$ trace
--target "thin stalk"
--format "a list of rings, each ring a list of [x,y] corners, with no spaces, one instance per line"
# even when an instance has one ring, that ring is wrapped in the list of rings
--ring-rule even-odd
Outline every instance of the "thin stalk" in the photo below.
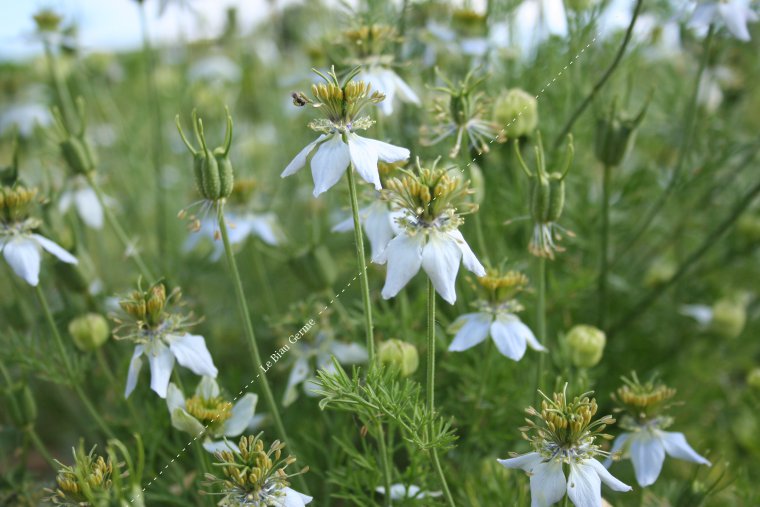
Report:
[[[223,202],[218,202],[217,207],[217,217],[227,262],[229,267],[240,314],[256,371],[261,377],[261,388],[278,432],[281,440],[288,443],[291,447],[295,447],[288,437],[280,415],[278,406],[272,392],[265,374],[267,370],[263,366],[251,318],[247,305],[247,301],[233,251],[229,239],[223,208]],[[299,482],[304,490],[306,485],[304,479],[299,475]]]
[[[75,110],[72,99],[60,73],[59,67],[49,41],[44,41],[44,49],[45,57],[52,82],[56,98],[59,105],[67,128],[74,128]]]
[[[547,347],[546,338],[546,257],[538,257],[537,282],[537,289],[536,324],[538,341]],[[544,371],[544,366],[545,360],[543,352],[538,359],[536,379],[536,397],[538,389],[543,389]]]
[[[358,202],[353,164],[348,168],[348,182],[352,212],[357,259],[360,272],[360,278],[365,321],[366,345],[369,357],[369,363],[372,364],[375,358],[375,348],[373,330],[372,310],[371,305],[363,236],[359,215]]]
[[[73,388],[92,418],[105,434],[110,438],[115,438],[115,435],[110,428],[100,416],[98,411],[78,382],[76,382],[74,370],[63,341],[50,309],[44,292],[39,285],[36,288],[36,292],[44,313],[45,318],[50,328],[70,382]]]
[[[134,261],[140,271],[142,276],[147,280],[151,281],[155,280],[153,275],[132,243],[118,220],[107,205],[103,192],[97,183],[94,178],[93,173],[88,173],[86,176],[88,182],[95,193],[98,200],[104,212],[106,219],[124,248],[130,250],[129,255]]]
[[[605,163],[603,170],[602,187],[602,197],[600,245],[600,265],[598,283],[598,324],[600,329],[604,329],[606,322],[607,306],[607,284],[609,253],[609,210],[610,188],[610,179],[611,167]]]
[[[435,327],[436,296],[432,281],[428,279],[427,310],[427,373],[426,396],[426,405],[432,417],[435,409],[434,397],[436,340]],[[446,500],[451,507],[455,507],[455,503],[450,491],[437,453],[437,449],[433,448],[431,451],[431,457],[433,465],[441,483]],[[432,425],[428,430],[432,439],[433,429]]]
[[[643,0],[637,0],[634,9],[631,20],[627,29],[622,43],[614,59],[603,75],[600,78],[586,97],[579,105],[568,120],[563,128],[557,136],[553,145],[555,149],[562,143],[570,132],[574,124],[590,104],[594,98],[613,74],[621,61],[624,54],[631,39],[633,30],[643,4]]]
[[[631,237],[626,246],[620,251],[624,253],[629,252],[651,225],[670,196],[678,183],[680,174],[683,169],[692,140],[695,127],[696,113],[700,84],[707,65],[714,32],[714,25],[711,24],[703,43],[703,49],[691,97],[684,114],[683,126],[684,134],[679,145],[678,157],[671,177],[666,187],[645,217],[641,225]]]
[[[264,298],[267,309],[271,316],[273,316],[277,313],[276,298],[268,275],[261,258],[261,253],[254,247],[253,256],[253,264],[258,277],[264,292]]]
[[[382,423],[378,421],[377,426],[378,438],[377,436],[381,463],[383,470],[383,476],[385,492],[384,496],[384,503],[385,507],[391,507],[391,496],[390,494],[392,481],[391,458],[388,453],[385,438],[385,433],[383,429]]]
[[[684,276],[694,264],[700,260],[714,245],[718,244],[720,239],[760,194],[760,181],[736,204],[732,211],[705,239],[697,249],[692,252],[679,267],[674,275],[667,281],[650,290],[634,305],[632,309],[614,324],[606,334],[610,337],[625,327],[646,310],[669,288]]]

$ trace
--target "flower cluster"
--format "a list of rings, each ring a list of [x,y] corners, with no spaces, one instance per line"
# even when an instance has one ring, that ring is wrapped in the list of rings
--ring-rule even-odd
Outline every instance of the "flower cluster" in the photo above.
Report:
[[[80,442],[79,447],[72,450],[74,458],[74,466],[66,465],[60,462],[56,462],[59,468],[56,478],[56,490],[50,490],[52,494],[48,500],[55,504],[74,507],[84,505],[102,505],[110,496],[110,491],[113,485],[112,480],[114,473],[119,473],[119,465],[113,463],[111,459],[96,455],[94,446],[88,453],[84,453],[84,444]]]

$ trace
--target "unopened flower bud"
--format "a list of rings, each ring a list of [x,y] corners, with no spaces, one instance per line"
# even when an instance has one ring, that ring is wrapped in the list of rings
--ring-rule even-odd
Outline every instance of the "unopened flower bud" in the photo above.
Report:
[[[747,243],[754,243],[760,240],[760,216],[753,213],[744,213],[738,220],[736,226],[736,230],[740,238]]]
[[[45,9],[39,10],[33,17],[39,31],[43,33],[50,32],[55,32],[59,29],[62,18],[60,15],[51,9]]]
[[[570,350],[571,356],[571,360],[576,367],[583,368],[590,368],[598,364],[601,360],[606,342],[606,337],[604,332],[592,326],[586,325],[575,325],[568,333],[565,338]]]
[[[748,386],[756,390],[760,391],[760,367],[755,367],[747,373],[746,381]]]
[[[598,160],[607,166],[612,167],[619,165],[631,145],[636,129],[643,119],[648,106],[648,100],[638,114],[633,118],[624,117],[617,109],[617,104],[614,100],[611,105],[605,113],[597,119],[595,146],[595,154]]]
[[[418,352],[415,346],[409,343],[396,339],[392,339],[381,343],[378,348],[378,357],[381,363],[398,368],[402,376],[406,377],[413,374],[417,369],[419,365],[419,357]]]
[[[87,175],[95,170],[97,162],[96,153],[92,145],[86,138],[86,124],[85,104],[83,99],[79,97],[76,102],[76,114],[77,126],[70,124],[75,118],[64,117],[58,108],[53,108],[53,116],[60,136],[59,146],[62,157],[74,175]]]
[[[89,313],[73,319],[67,327],[76,347],[83,351],[94,351],[104,344],[110,335],[110,329],[107,320],[102,315],[95,313]]]
[[[644,285],[648,287],[656,287],[670,280],[677,270],[677,265],[672,259],[660,257],[660,258],[655,259],[648,269],[644,277]]]
[[[520,89],[515,88],[502,92],[494,103],[493,118],[504,131],[505,135],[509,138],[517,138],[526,136],[533,132],[537,126],[538,120],[537,99],[532,95]]]
[[[229,155],[232,139],[232,119],[228,110],[226,116],[227,123],[224,143],[211,151],[207,145],[202,121],[194,110],[192,114],[194,133],[200,148],[194,147],[185,136],[180,124],[178,114],[176,118],[176,124],[180,135],[186,146],[193,156],[193,170],[197,189],[206,200],[215,202],[229,197],[232,191],[234,183],[234,172]]]
[[[746,302],[738,298],[726,298],[718,300],[712,307],[712,319],[710,322],[710,328],[714,332],[725,338],[735,338],[739,336],[745,327],[747,315],[746,312]]]

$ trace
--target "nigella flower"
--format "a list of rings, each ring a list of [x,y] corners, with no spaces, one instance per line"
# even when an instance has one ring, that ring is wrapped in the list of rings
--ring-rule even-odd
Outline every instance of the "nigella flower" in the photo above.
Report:
[[[288,474],[285,469],[295,462],[296,458],[292,456],[283,457],[282,452],[285,447],[284,443],[275,440],[265,452],[261,434],[254,436],[242,436],[235,451],[228,449],[216,452],[217,463],[214,469],[221,470],[222,478],[207,473],[208,485],[213,486],[215,492],[221,490],[222,499],[217,505],[232,507],[303,507],[312,501],[312,497],[303,494],[291,489],[289,479],[298,474]],[[297,473],[303,473],[309,469],[307,467]]]
[[[291,369],[283,399],[283,405],[287,406],[293,403],[298,397],[298,386],[303,384],[305,394],[309,396],[314,395],[311,388],[315,386],[316,370],[324,370],[328,372],[335,372],[335,367],[332,361],[333,355],[340,363],[350,365],[364,363],[368,361],[368,353],[365,347],[357,343],[348,343],[337,341],[331,331],[319,331],[312,340],[309,336],[302,337],[294,344],[289,352],[295,359]]]
[[[391,163],[409,159],[409,150],[383,142],[359,136],[355,131],[368,129],[374,122],[367,116],[359,116],[366,106],[382,102],[385,98],[383,94],[377,91],[370,93],[370,86],[362,81],[352,81],[360,70],[354,69],[341,84],[333,70],[327,75],[315,71],[326,83],[312,85],[313,101],[300,92],[293,95],[295,104],[301,106],[309,104],[321,111],[326,117],[310,122],[309,127],[321,134],[316,140],[309,144],[290,162],[280,176],[285,177],[295,173],[305,166],[309,157],[314,183],[314,197],[318,196],[336,184],[348,167],[352,167],[365,180],[380,190],[381,184],[377,165],[379,161]]]
[[[442,496],[442,491],[424,491],[418,486],[413,484],[407,485],[401,483],[391,484],[390,491],[390,498],[393,500],[420,500],[426,498],[433,498]],[[383,495],[386,495],[385,486],[377,486],[376,492]]]
[[[478,282],[488,292],[488,300],[479,300],[477,306],[480,311],[462,315],[451,324],[449,331],[456,334],[448,350],[458,352],[467,350],[482,342],[490,335],[501,354],[515,361],[522,359],[528,346],[534,350],[541,352],[547,351],[537,340],[530,328],[522,322],[516,314],[522,307],[514,297],[527,283],[527,277],[520,272],[509,272],[503,275],[494,273],[478,278]]]
[[[387,202],[377,199],[367,206],[359,210],[359,215],[360,221],[370,243],[373,260],[377,260],[382,252],[391,240],[399,231],[396,225],[396,219],[402,216],[403,213],[390,210]],[[348,218],[333,226],[332,232],[346,232],[353,231],[353,217]]]
[[[74,204],[77,213],[85,224],[90,227],[97,230],[102,230],[104,214],[103,208],[98,198],[96,193],[83,178],[78,176],[74,178],[70,188],[66,190],[61,194],[58,206],[60,213],[66,213]]]
[[[471,192],[459,176],[450,174],[452,169],[436,169],[437,162],[430,168],[422,168],[418,159],[416,173],[409,172],[401,178],[393,178],[388,181],[386,195],[392,205],[402,210],[403,214],[397,221],[400,232],[390,241],[384,251],[373,261],[381,264],[388,263],[387,274],[382,296],[387,299],[395,296],[411,279],[422,268],[430,278],[436,290],[444,300],[452,304],[456,301],[455,283],[460,263],[478,276],[485,276],[485,270],[464,239],[458,228],[463,222],[462,214],[478,209],[476,205],[466,201]]]
[[[532,507],[546,507],[558,502],[566,495],[577,507],[598,506],[602,505],[601,488],[602,482],[615,491],[629,491],[633,489],[612,476],[595,457],[606,455],[595,442],[597,437],[603,437],[602,432],[606,426],[615,422],[610,415],[595,421],[591,421],[597,411],[596,401],[587,397],[592,393],[586,393],[567,402],[566,385],[562,393],[555,393],[551,399],[544,395],[540,412],[531,407],[525,411],[537,420],[529,420],[530,441],[533,448],[533,452],[498,461],[507,468],[518,468],[526,471],[530,477],[531,503]],[[569,476],[565,477],[565,469],[569,469]]]
[[[118,303],[122,309],[135,321],[124,325],[116,332],[126,329],[128,334],[116,336],[137,342],[129,367],[125,393],[125,398],[129,396],[135,388],[142,365],[142,355],[147,356],[151,372],[151,388],[162,398],[166,398],[169,381],[174,366],[175,360],[198,375],[216,377],[218,372],[202,336],[187,333],[184,329],[193,324],[190,316],[167,313],[166,308],[167,304],[178,301],[180,296],[178,288],[167,296],[164,284],[157,283],[144,292],[140,287]]]
[[[751,39],[748,27],[748,23],[758,21],[758,16],[746,0],[726,0],[712,1],[708,0],[706,1],[701,1],[697,6],[692,16],[690,23],[693,27],[706,28],[718,21],[722,21],[734,37],[745,42]]]
[[[439,77],[444,81],[447,87],[436,87],[432,89],[448,94],[448,100],[444,99],[435,100],[433,110],[435,123],[432,127],[422,130],[426,145],[434,145],[450,137],[454,137],[454,144],[449,153],[450,158],[456,158],[462,149],[471,150],[479,154],[488,153],[490,144],[495,140],[499,142],[505,142],[504,133],[496,123],[486,119],[490,113],[487,108],[481,93],[476,93],[475,89],[483,82],[484,78],[474,79],[474,71],[469,71],[464,80],[455,85],[439,73]]]
[[[223,440],[214,441],[213,438],[232,437],[239,436],[246,430],[253,419],[258,398],[256,394],[247,393],[241,397],[233,404],[222,397],[217,382],[211,377],[203,376],[196,389],[193,397],[186,399],[180,389],[173,383],[169,384],[166,400],[172,423],[175,428],[188,433],[195,438],[203,434],[207,435],[202,446],[209,452],[214,453],[218,451],[232,448],[229,443]]]
[[[41,261],[41,251],[45,250],[63,262],[71,264],[77,264],[77,259],[58,244],[33,231],[41,225],[40,221],[34,218],[29,218],[29,209],[33,203],[36,193],[36,189],[29,189],[18,183],[11,186],[0,186],[0,251],[13,271],[17,275],[33,286],[38,286]]]
[[[627,413],[621,422],[621,426],[628,430],[617,437],[612,447],[611,454],[631,458],[637,481],[643,488],[655,483],[660,474],[666,454],[675,458],[704,465],[711,466],[710,462],[695,451],[688,443],[683,433],[663,431],[672,424],[672,418],[662,415],[663,410],[667,408],[667,403],[675,394],[675,390],[658,383],[650,382],[642,385],[634,372],[631,379],[623,378],[626,383],[618,389],[615,398]],[[609,459],[607,465],[612,464]]]

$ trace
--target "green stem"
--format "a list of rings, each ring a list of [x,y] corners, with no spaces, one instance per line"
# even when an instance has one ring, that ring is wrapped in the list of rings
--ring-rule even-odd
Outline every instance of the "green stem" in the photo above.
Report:
[[[86,175],[88,182],[95,193],[98,200],[104,212],[106,219],[124,248],[129,251],[129,255],[134,261],[144,278],[149,281],[154,281],[155,279],[136,248],[131,242],[125,231],[111,210],[107,205],[103,192],[97,183],[94,178],[94,173],[91,172]]]
[[[48,464],[53,470],[57,470],[57,466],[54,460],[37,433],[33,426],[30,423],[25,429],[26,434],[33,444],[38,452],[40,453]]]
[[[703,50],[690,100],[684,113],[683,128],[684,133],[681,139],[677,160],[671,177],[666,187],[646,215],[642,223],[632,236],[625,247],[620,251],[624,254],[630,251],[648,229],[655,219],[677,185],[687,157],[694,133],[696,114],[700,85],[707,64],[714,32],[714,25],[711,24],[703,43]]]
[[[375,348],[373,330],[372,310],[371,305],[363,236],[359,214],[357,192],[353,164],[351,164],[347,172],[348,176],[348,182],[354,228],[354,232],[357,258],[360,272],[360,278],[365,321],[366,345],[369,357],[369,363],[372,364],[375,358]]]
[[[426,404],[432,418],[435,411],[434,395],[435,373],[436,338],[435,325],[436,297],[435,290],[432,281],[428,279],[427,310],[427,372],[426,395]],[[445,497],[449,505],[453,507],[456,505],[450,491],[437,453],[437,449],[433,448],[431,451],[431,457],[433,465],[441,483]],[[434,429],[432,425],[428,430],[432,439]]]
[[[537,312],[536,317],[538,341],[544,346],[548,346],[546,339],[546,257],[538,257],[537,284],[537,304],[536,308]],[[535,396],[538,396],[537,389],[543,389],[545,354],[541,353],[538,360],[536,379],[536,391]]]
[[[49,42],[45,41],[44,46],[44,51],[49,73],[51,77],[56,98],[62,113],[66,128],[76,130],[74,122],[76,116],[72,100],[61,75],[55,56]]]
[[[229,239],[227,227],[223,209],[224,204],[221,200],[217,205],[217,217],[226,257],[234,287],[238,306],[257,375],[261,377],[261,388],[275,424],[276,429],[282,441],[286,442],[292,448],[296,448],[288,437],[280,415],[278,406],[271,390],[261,358],[241,279]],[[305,482],[300,474],[299,481],[305,490]]]
[[[606,322],[607,306],[607,282],[609,255],[609,210],[610,188],[610,179],[611,167],[605,163],[603,170],[602,191],[602,197],[600,247],[600,266],[598,282],[598,324],[600,329],[604,329]]]
[[[36,288],[36,292],[44,313],[47,322],[50,328],[70,382],[73,388],[92,418],[105,434],[110,438],[115,438],[115,435],[106,423],[100,416],[98,411],[80,385],[76,380],[76,376],[72,364],[57,326],[49,306],[44,292],[39,285]]]
[[[633,30],[643,4],[643,0],[637,0],[634,9],[631,20],[627,29],[622,43],[614,59],[603,75],[600,78],[586,97],[576,109],[555,139],[554,146],[555,150],[562,143],[570,132],[574,124],[590,104],[596,95],[602,88],[612,75],[618,66],[624,54],[631,39]]]
[[[262,261],[261,254],[256,248],[253,248],[253,265],[263,289],[265,303],[270,316],[273,316],[277,314],[276,298],[266,270]]]
[[[377,423],[378,441],[381,464],[383,469],[383,475],[385,492],[384,497],[384,503],[385,507],[391,507],[391,495],[390,495],[392,480],[391,457],[388,453],[385,437],[385,433],[383,429],[382,423],[378,421]]]

